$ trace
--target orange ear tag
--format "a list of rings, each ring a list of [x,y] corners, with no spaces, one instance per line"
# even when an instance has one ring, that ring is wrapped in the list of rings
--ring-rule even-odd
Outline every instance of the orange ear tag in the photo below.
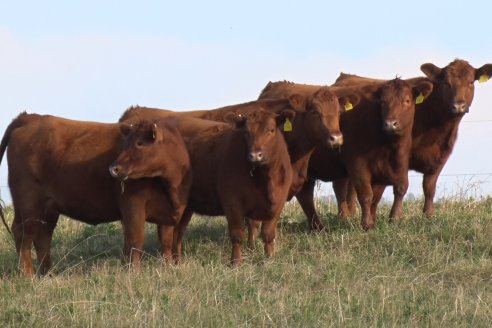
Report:
[[[489,76],[486,74],[484,74],[480,76],[478,81],[480,82],[478,83],[483,83],[488,81],[489,80]]]
[[[423,102],[425,98],[421,92],[416,98],[415,100],[415,104],[419,104],[423,103]]]
[[[283,126],[283,131],[287,132],[291,132],[293,128],[292,129],[292,124],[289,119],[290,118],[286,118],[286,119]]]
[[[345,109],[345,111],[349,111],[353,109],[353,104],[352,106],[351,102],[347,102],[344,107]]]

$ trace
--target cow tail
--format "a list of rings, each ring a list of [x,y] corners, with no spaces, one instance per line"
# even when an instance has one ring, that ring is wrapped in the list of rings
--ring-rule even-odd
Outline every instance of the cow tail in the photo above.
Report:
[[[22,112],[22,113],[12,121],[6,129],[1,141],[0,146],[0,164],[1,164],[4,154],[10,140],[11,135],[14,130],[24,125],[25,125],[26,122],[30,115],[25,113],[26,112]]]
[[[26,112],[22,113],[10,123],[5,132],[2,138],[0,145],[0,165],[4,155],[11,136],[12,132],[19,127],[25,124],[25,120],[22,118],[25,118],[27,114],[25,113]],[[0,216],[3,223],[7,230],[12,237],[12,233],[6,222],[5,215],[5,207],[3,201],[0,200]]]

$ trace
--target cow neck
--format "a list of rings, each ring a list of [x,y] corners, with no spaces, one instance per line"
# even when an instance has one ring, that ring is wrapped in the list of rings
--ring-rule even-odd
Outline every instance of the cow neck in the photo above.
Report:
[[[293,127],[292,131],[288,132],[284,131],[282,132],[286,141],[290,158],[291,163],[295,163],[300,160],[311,154],[314,150],[316,146],[316,142],[309,132],[309,130],[305,128],[304,121],[306,117],[305,113],[297,115],[294,119],[293,123]]]

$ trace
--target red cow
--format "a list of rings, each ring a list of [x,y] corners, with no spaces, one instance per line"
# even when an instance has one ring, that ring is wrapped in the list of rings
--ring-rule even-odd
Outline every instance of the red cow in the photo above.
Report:
[[[302,189],[296,196],[307,216],[311,227],[322,226],[314,209],[313,196],[314,183],[315,179],[330,181],[349,176],[356,186],[358,198],[363,208],[362,223],[365,229],[373,228],[375,221],[375,211],[381,196],[380,192],[383,186],[390,184],[394,185],[401,198],[405,194],[408,184],[407,174],[409,151],[411,144],[410,132],[413,122],[414,98],[422,92],[425,98],[432,90],[432,85],[425,81],[417,83],[413,86],[399,79],[395,79],[381,86],[369,86],[362,88],[333,88],[333,92],[338,95],[342,95],[348,92],[357,92],[362,97],[357,109],[348,111],[341,115],[341,127],[344,138],[344,144],[341,153],[322,147],[317,147],[310,159],[308,174],[310,178]],[[305,90],[308,86],[314,91],[317,86],[300,85]]]
[[[186,117],[175,117],[178,128],[185,139],[190,156],[194,176],[187,208],[177,228],[175,250],[178,260],[181,255],[181,248],[184,232],[193,212],[211,216],[226,215],[232,246],[231,264],[241,263],[241,245],[244,233],[243,226],[245,218],[254,218],[265,222],[262,229],[265,253],[268,257],[272,254],[278,218],[287,198],[292,176],[289,157],[284,139],[277,127],[282,125],[286,119],[293,120],[295,111],[285,110],[278,115],[262,110],[258,110],[246,115],[229,114],[227,120],[235,120],[235,128],[228,124]],[[160,160],[164,161],[169,152],[156,145],[143,150],[141,158],[132,160],[130,167],[141,172],[146,176],[152,176],[159,165]],[[143,130],[136,134],[136,138],[151,132]],[[162,125],[157,120],[157,129]]]
[[[275,99],[263,99],[242,104],[224,107],[219,109],[178,112],[142,107],[133,107],[127,110],[119,121],[129,120],[136,117],[156,120],[162,117],[174,116],[185,117],[193,117],[224,122],[226,115],[233,113],[245,115],[260,108],[277,114],[286,109],[295,110],[296,114],[293,120],[284,122],[281,130],[287,143],[292,167],[293,177],[288,199],[292,198],[296,193],[300,191],[307,177],[307,170],[310,157],[316,146],[326,146],[330,148],[337,148],[341,146],[343,139],[339,127],[339,120],[341,109],[348,105],[356,106],[359,100],[357,95],[349,93],[341,97],[337,97],[329,88],[323,87],[310,93],[296,94],[295,92],[282,94],[278,93],[278,85],[290,86],[291,82],[270,82],[264,89],[259,98],[277,98]],[[248,245],[253,248],[254,237],[257,233],[258,223],[249,221]],[[320,227],[311,227],[315,229]]]
[[[434,91],[426,101],[416,106],[415,117],[412,135],[412,146],[410,162],[410,169],[423,173],[423,188],[425,200],[423,211],[428,218],[434,214],[434,197],[438,177],[452,152],[457,136],[460,120],[469,111],[474,95],[474,82],[478,80],[485,82],[492,74],[492,64],[486,64],[476,70],[467,61],[457,59],[442,69],[430,63],[422,64],[421,69],[428,78],[415,78],[406,80],[411,83],[422,80],[428,80],[432,82]],[[361,77],[355,75],[341,74],[334,85],[345,86],[356,86],[385,83],[385,81]],[[338,202],[352,204],[356,200],[352,198],[343,199],[343,191],[336,192],[342,199]],[[395,198],[393,207],[401,207],[401,199]],[[392,213],[390,217],[399,217],[401,213]]]
[[[166,129],[168,143],[164,144],[170,154],[161,162],[166,168],[165,174],[156,178],[149,178],[125,181],[124,186],[109,174],[108,168],[122,149],[123,139],[119,128],[126,129],[125,125],[76,121],[45,115],[21,113],[7,128],[0,145],[0,163],[6,149],[9,173],[8,179],[14,208],[14,220],[12,225],[21,271],[27,275],[33,275],[34,271],[31,256],[31,249],[34,244],[42,273],[46,273],[52,266],[50,247],[53,233],[60,214],[94,225],[118,220],[122,221],[125,237],[124,253],[138,268],[144,236],[144,224],[146,220],[166,227],[172,231],[182,214],[191,182],[189,159],[182,139],[172,126],[162,124],[159,132]],[[147,136],[145,143],[160,143],[159,139]],[[164,254],[170,257],[171,251],[163,249]]]

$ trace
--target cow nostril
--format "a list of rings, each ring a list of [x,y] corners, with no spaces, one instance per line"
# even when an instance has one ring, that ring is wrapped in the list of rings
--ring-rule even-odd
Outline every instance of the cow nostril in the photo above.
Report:
[[[257,154],[257,157],[260,161],[263,157],[263,154],[264,153],[260,152]]]
[[[114,177],[117,177],[119,173],[120,170],[118,166],[110,166],[109,170],[111,175]]]

